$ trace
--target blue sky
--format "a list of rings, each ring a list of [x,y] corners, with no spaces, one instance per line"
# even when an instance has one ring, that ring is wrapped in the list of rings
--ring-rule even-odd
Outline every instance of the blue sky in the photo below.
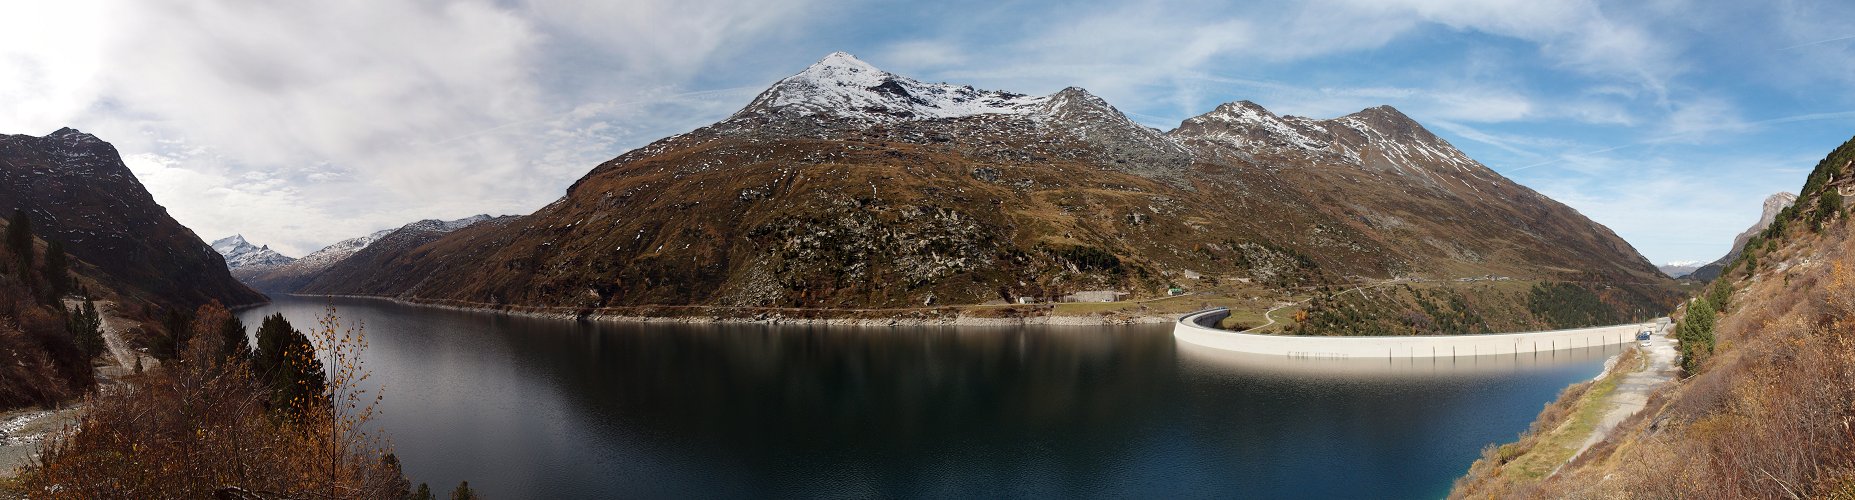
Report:
[[[1483,163],[1608,225],[1655,262],[1715,259],[1754,218],[1764,195],[1797,188],[1813,163],[1855,132],[1855,5],[1839,2],[1602,2],[1343,0],[1300,2],[892,2],[637,0],[616,3],[555,0],[282,3],[210,1],[178,3],[83,0],[0,7],[0,99],[19,105],[0,110],[0,132],[39,134],[71,125],[113,141],[169,212],[209,240],[237,232],[296,256],[337,240],[422,218],[529,212],[553,200],[590,167],[630,148],[724,118],[770,83],[840,49],[884,69],[922,79],[1041,95],[1075,84],[1100,95],[1139,121],[1163,130],[1226,101],[1249,99],[1279,113],[1325,118],[1385,103],[1396,106]]]

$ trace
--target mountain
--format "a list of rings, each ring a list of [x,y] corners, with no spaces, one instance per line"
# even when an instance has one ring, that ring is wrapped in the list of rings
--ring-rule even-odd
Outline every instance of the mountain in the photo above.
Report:
[[[1699,261],[1676,261],[1657,266],[1659,270],[1669,277],[1679,278],[1687,276],[1707,263]]]
[[[556,201],[528,216],[462,229],[348,272],[362,281],[318,280],[317,293],[361,293],[449,303],[662,313],[658,306],[857,308],[980,303],[997,299],[1048,298],[1085,290],[1118,290],[1152,298],[1174,284],[1197,286],[1248,281],[1279,289],[1406,277],[1445,279],[1494,275],[1583,284],[1618,308],[1640,311],[1664,298],[1668,279],[1608,229],[1476,162],[1392,107],[1378,107],[1326,121],[1274,114],[1250,102],[1229,103],[1164,132],[1134,123],[1107,102],[1077,87],[1039,96],[920,81],[882,71],[847,54],[835,53],[764,91],[747,106],[720,122],[648,144],[595,167]]]
[[[1705,281],[1709,281],[1717,278],[1726,265],[1739,256],[1744,251],[1744,247],[1751,238],[1764,231],[1779,216],[1781,212],[1795,203],[1797,196],[1787,192],[1780,192],[1768,196],[1763,202],[1761,215],[1758,221],[1735,237],[1728,253],[1719,259],[1700,267],[1683,277]]]
[[[114,146],[96,137],[67,127],[45,136],[0,135],[0,207],[28,211],[37,233],[48,240],[60,240],[69,254],[93,265],[126,288],[143,293],[148,301],[188,309],[214,299],[231,306],[261,303],[267,298],[231,278],[222,256],[164,210],[124,164]]]
[[[262,247],[250,244],[240,234],[211,242],[211,247],[223,256],[229,269],[235,271],[241,268],[263,266],[275,266],[289,263],[296,260],[269,249],[267,245]]]
[[[393,272],[420,256],[411,253],[422,246],[437,240],[454,231],[475,226],[501,226],[514,221],[518,217],[508,216],[492,218],[486,215],[480,215],[455,221],[423,220],[381,234],[370,243],[314,274],[293,292],[309,294],[346,294],[377,295],[382,291],[402,288],[408,285],[404,280],[423,279],[416,273]]]
[[[233,275],[239,280],[257,289],[272,293],[294,293],[325,272],[381,240],[397,232],[425,233],[440,234],[464,228],[491,219],[486,213],[449,221],[430,219],[414,222],[400,228],[383,230],[364,236],[343,240],[298,259],[283,262],[245,267],[232,267]]]

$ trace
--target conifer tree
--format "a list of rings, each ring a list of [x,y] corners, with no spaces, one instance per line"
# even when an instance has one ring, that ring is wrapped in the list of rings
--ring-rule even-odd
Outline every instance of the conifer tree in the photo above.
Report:
[[[470,488],[467,481],[463,481],[452,491],[450,496],[451,500],[476,500],[480,497],[474,490]]]
[[[279,313],[265,318],[259,327],[257,351],[253,357],[253,368],[260,380],[266,381],[271,390],[272,409],[280,409],[298,415],[317,409],[329,403],[324,397],[326,384],[325,372],[315,349],[306,335],[295,328]]]
[[[220,334],[222,341],[222,357],[241,359],[249,359],[252,351],[246,332],[246,327],[242,321],[235,316],[231,316],[220,326]]]
[[[1703,297],[1695,300],[1690,304],[1686,315],[1676,329],[1682,356],[1681,362],[1682,368],[1690,373],[1696,372],[1707,356],[1711,355],[1715,346],[1714,332],[1716,320],[1716,311],[1709,300]]]
[[[101,335],[101,319],[93,301],[86,299],[83,305],[67,314],[67,331],[71,334],[75,344],[86,359],[92,359],[103,352],[105,348],[105,343]]]
[[[16,209],[8,227],[7,236],[8,248],[22,259],[24,263],[30,264],[31,258],[31,249],[32,231],[30,217],[25,211]]]

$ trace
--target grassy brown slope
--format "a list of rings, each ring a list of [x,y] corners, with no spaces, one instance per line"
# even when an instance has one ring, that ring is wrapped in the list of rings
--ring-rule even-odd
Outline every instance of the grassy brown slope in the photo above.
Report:
[[[1532,482],[1502,482],[1474,476],[1493,469],[1473,469],[1456,497],[1743,498],[1855,498],[1855,392],[1855,226],[1849,223],[1847,209],[1829,195],[1834,180],[1850,178],[1855,149],[1852,139],[1819,164],[1800,196],[1799,203],[1727,270],[1715,284],[1731,284],[1735,290],[1716,328],[1717,348],[1701,362],[1698,372],[1656,394],[1646,409],[1556,475]],[[1505,484],[1497,489],[1472,486]]]
[[[412,271],[431,275],[431,281],[397,290],[367,290],[473,302],[571,304],[593,307],[656,304],[702,304],[837,307],[920,305],[930,293],[940,303],[978,303],[1008,295],[1052,295],[1080,289],[1113,288],[1153,291],[1166,284],[1160,270],[1184,267],[1209,274],[1244,275],[1239,249],[1194,250],[1170,243],[1200,232],[1222,233],[1211,241],[1256,241],[1264,238],[1237,226],[1179,215],[1212,212],[1186,199],[1156,195],[1178,191],[1149,179],[1072,162],[1036,165],[989,163],[977,168],[970,160],[928,147],[895,143],[858,151],[858,143],[795,141],[769,146],[766,160],[694,172],[683,169],[739,150],[701,147],[656,157],[585,179],[562,201],[501,228],[468,229],[421,250],[424,254],[470,256],[465,259],[440,258]],[[842,158],[807,165],[794,157],[822,150],[840,152]],[[1277,227],[1307,223],[1299,216],[1263,231],[1287,233]],[[481,263],[458,276],[462,261]],[[309,293],[330,292],[331,288],[311,287]]]

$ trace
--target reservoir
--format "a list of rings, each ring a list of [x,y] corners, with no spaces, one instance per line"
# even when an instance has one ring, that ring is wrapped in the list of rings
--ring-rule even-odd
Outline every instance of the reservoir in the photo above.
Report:
[[[425,308],[377,300],[276,297],[276,303],[238,313],[250,328],[278,311],[305,331],[333,304],[345,326],[364,324],[370,344],[364,362],[386,395],[374,424],[386,432],[409,477],[443,495],[463,479],[492,498],[924,497],[1359,498],[1439,498],[1489,443],[1512,441],[1563,387],[1595,376],[1618,345],[1517,356],[1379,360],[1297,360],[1217,352],[1175,342],[1171,324],[1099,327],[850,327],[577,322]]]

